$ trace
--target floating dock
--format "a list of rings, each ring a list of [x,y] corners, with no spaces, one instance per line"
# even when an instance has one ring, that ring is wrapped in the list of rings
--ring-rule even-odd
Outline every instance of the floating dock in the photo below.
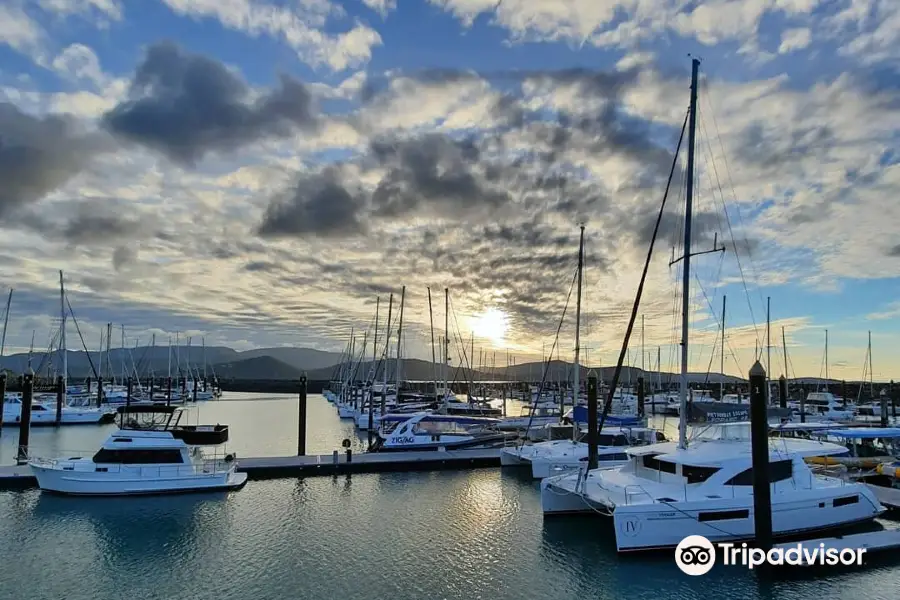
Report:
[[[491,449],[368,453],[353,454],[349,462],[345,453],[338,453],[337,458],[333,455],[317,455],[278,457],[238,458],[238,471],[247,473],[249,480],[320,476],[361,473],[402,472],[444,470],[462,470],[466,469],[500,467],[500,448]],[[0,466],[0,489],[24,489],[37,487],[36,479],[27,465],[19,466]]]

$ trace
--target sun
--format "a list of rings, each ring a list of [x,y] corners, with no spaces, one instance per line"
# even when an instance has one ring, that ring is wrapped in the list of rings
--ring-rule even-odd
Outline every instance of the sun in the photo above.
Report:
[[[496,307],[492,307],[487,309],[479,315],[474,318],[472,325],[475,336],[488,339],[496,346],[503,346],[508,328],[508,317],[506,313]]]

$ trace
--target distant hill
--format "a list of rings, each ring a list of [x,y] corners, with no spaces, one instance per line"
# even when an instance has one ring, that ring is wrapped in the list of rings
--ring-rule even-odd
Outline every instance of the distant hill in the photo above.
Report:
[[[245,359],[268,356],[300,370],[315,370],[333,366],[341,360],[341,354],[337,353],[305,348],[283,347],[271,347],[245,351],[238,354],[240,359]]]
[[[452,381],[487,380],[540,381],[544,367],[543,363],[536,362],[513,366],[492,371],[472,371],[451,365],[448,370],[448,379]],[[432,362],[415,359],[402,360],[403,379],[414,381],[429,381],[433,379],[435,369]],[[572,370],[573,364],[565,361],[551,361],[547,369],[546,382],[569,381],[573,375]],[[690,373],[689,378],[690,383],[701,383],[718,384],[722,379],[727,384],[744,382],[739,378],[715,373],[707,374]],[[312,380],[330,380],[339,369],[332,366],[307,372],[307,376]],[[635,382],[642,372],[639,368],[624,367],[620,376],[620,383]],[[356,366],[357,379],[362,380],[367,378],[372,369],[372,361],[368,361]],[[607,382],[611,380],[615,371],[615,367],[594,368],[598,377]],[[662,384],[677,383],[678,374],[662,373]],[[388,379],[393,381],[397,362],[392,358],[388,363]],[[585,381],[591,368],[582,364],[580,371],[580,378]],[[643,376],[648,380],[657,381],[657,373],[649,372]],[[380,365],[375,380],[380,381],[384,374]],[[438,365],[437,379],[442,379],[442,374]],[[345,371],[351,365],[345,364]]]
[[[303,371],[270,356],[258,356],[225,363],[221,363],[215,366],[216,374],[220,381],[232,379],[284,380],[293,380],[298,379],[303,375]]]

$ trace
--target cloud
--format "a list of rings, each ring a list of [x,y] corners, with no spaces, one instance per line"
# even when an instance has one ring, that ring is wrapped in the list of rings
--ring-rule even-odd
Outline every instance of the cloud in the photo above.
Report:
[[[0,217],[5,217],[13,210],[28,203],[37,201],[69,180],[89,164],[91,159],[100,149],[99,140],[79,133],[72,119],[56,116],[37,117],[26,114],[10,103],[0,103],[0,180],[4,183],[0,188]]]
[[[397,0],[361,0],[365,5],[377,12],[383,17],[387,16],[387,14],[397,8]]]
[[[41,27],[19,7],[9,4],[1,4],[0,9],[0,43],[4,43],[19,52],[26,53],[39,50],[45,38],[45,33]]]
[[[346,188],[339,170],[335,168],[328,168],[320,174],[302,176],[293,188],[273,198],[258,228],[258,233],[265,237],[278,237],[288,235],[314,235],[327,237],[363,232],[365,228],[359,214],[362,207],[362,197],[353,194]]]
[[[88,46],[79,43],[75,43],[65,48],[52,62],[53,69],[65,77],[88,80],[101,88],[106,83],[106,78],[103,73],[96,55]]]
[[[121,20],[123,13],[120,4],[115,0],[38,0],[38,3],[42,9],[48,12],[52,12],[61,16],[79,15],[89,18],[94,18],[100,16],[114,20]]]
[[[132,81],[130,99],[119,104],[103,116],[104,127],[117,135],[161,152],[174,161],[184,164],[194,164],[208,153],[229,151],[267,136],[285,137],[297,130],[311,130],[317,127],[310,94],[302,82],[282,75],[279,87],[253,100],[248,86],[218,62],[200,55],[189,54],[170,43],[158,43],[149,48]]]
[[[865,318],[868,320],[887,320],[900,318],[900,301],[896,301],[888,304],[880,311],[867,314]]]
[[[281,39],[296,51],[301,59],[314,66],[327,66],[336,71],[361,65],[367,63],[371,57],[372,49],[382,43],[382,39],[376,31],[361,23],[357,23],[350,30],[333,34],[322,31],[329,17],[343,17],[343,8],[326,0],[297,2],[290,6],[270,4],[262,1],[236,0],[225,2],[218,0],[163,0],[176,14],[217,19],[223,26],[255,37],[264,34]]]
[[[809,28],[796,28],[783,31],[780,45],[777,52],[784,54],[803,49],[810,45],[811,41],[811,32]]]

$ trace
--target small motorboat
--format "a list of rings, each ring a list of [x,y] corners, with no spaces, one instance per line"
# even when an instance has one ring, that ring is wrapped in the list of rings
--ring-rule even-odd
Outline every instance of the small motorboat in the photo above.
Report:
[[[232,490],[242,487],[247,482],[247,473],[238,473],[236,455],[225,453],[224,446],[229,436],[228,425],[179,425],[183,408],[161,405],[136,405],[118,407],[119,427],[91,457],[74,456],[54,458],[30,458],[29,463],[41,490],[60,494],[105,496],[153,494]]]

